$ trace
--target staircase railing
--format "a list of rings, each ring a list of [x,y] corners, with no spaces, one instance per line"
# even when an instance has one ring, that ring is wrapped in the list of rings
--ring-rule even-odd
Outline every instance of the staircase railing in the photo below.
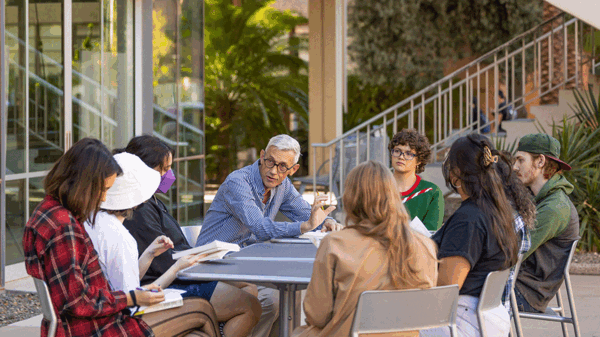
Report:
[[[523,33],[400,102],[329,142],[312,144],[313,166],[313,192],[317,190],[317,179],[323,182],[323,177],[317,177],[317,162],[327,162],[329,171],[327,190],[334,191],[334,184],[338,186],[340,195],[334,197],[339,199],[343,193],[345,178],[348,172],[359,163],[373,159],[388,163],[389,152],[387,148],[390,138],[402,128],[415,128],[429,139],[432,151],[432,162],[440,161],[453,141],[460,136],[472,132],[483,132],[488,127],[492,130],[496,129],[499,102],[498,91],[502,89],[507,98],[505,106],[512,106],[521,118],[527,116],[527,105],[562,88],[581,85],[583,73],[595,73],[600,67],[600,59],[595,52],[596,46],[595,39],[598,29],[566,13],[562,13]],[[488,118],[487,123],[482,120],[480,110]]]

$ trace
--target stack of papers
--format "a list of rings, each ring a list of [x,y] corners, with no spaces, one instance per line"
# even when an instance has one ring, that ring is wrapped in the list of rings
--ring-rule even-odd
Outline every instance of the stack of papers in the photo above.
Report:
[[[318,249],[320,242],[327,234],[328,236],[328,232],[323,232],[318,231],[314,232],[308,232],[303,234],[298,237],[301,238],[305,238],[309,239]]]

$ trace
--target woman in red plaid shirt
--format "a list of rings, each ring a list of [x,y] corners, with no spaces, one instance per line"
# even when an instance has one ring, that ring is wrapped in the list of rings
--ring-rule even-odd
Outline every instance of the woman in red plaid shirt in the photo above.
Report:
[[[132,291],[128,293],[121,291],[112,291],[100,267],[98,256],[83,226],[84,221],[94,222],[100,203],[104,201],[106,192],[113,184],[117,175],[123,173],[110,152],[99,140],[84,138],[75,144],[57,161],[44,180],[45,198],[33,213],[25,228],[23,239],[26,269],[31,276],[45,281],[48,285],[54,309],[58,319],[56,337],[69,336],[154,336],[149,326],[140,319],[132,318],[126,308],[136,305],[151,305],[165,300],[162,291],[156,292]],[[47,336],[48,321],[43,320],[41,336]]]

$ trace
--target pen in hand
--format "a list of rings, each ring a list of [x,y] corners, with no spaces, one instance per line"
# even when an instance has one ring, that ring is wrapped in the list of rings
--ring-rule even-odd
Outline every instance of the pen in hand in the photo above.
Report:
[[[143,291],[148,291],[156,293],[160,291],[157,289],[148,289],[141,287],[137,287],[136,290]]]
[[[322,206],[321,209],[324,210],[325,210],[324,206]],[[321,193],[317,192],[317,196],[321,195],[319,194]]]

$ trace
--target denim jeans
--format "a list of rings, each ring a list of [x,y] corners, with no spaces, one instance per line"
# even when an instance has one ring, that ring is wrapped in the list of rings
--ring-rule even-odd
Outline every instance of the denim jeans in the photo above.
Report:
[[[544,313],[541,311],[539,311],[531,306],[517,288],[515,286],[514,291],[517,304],[517,305],[519,312]]]

